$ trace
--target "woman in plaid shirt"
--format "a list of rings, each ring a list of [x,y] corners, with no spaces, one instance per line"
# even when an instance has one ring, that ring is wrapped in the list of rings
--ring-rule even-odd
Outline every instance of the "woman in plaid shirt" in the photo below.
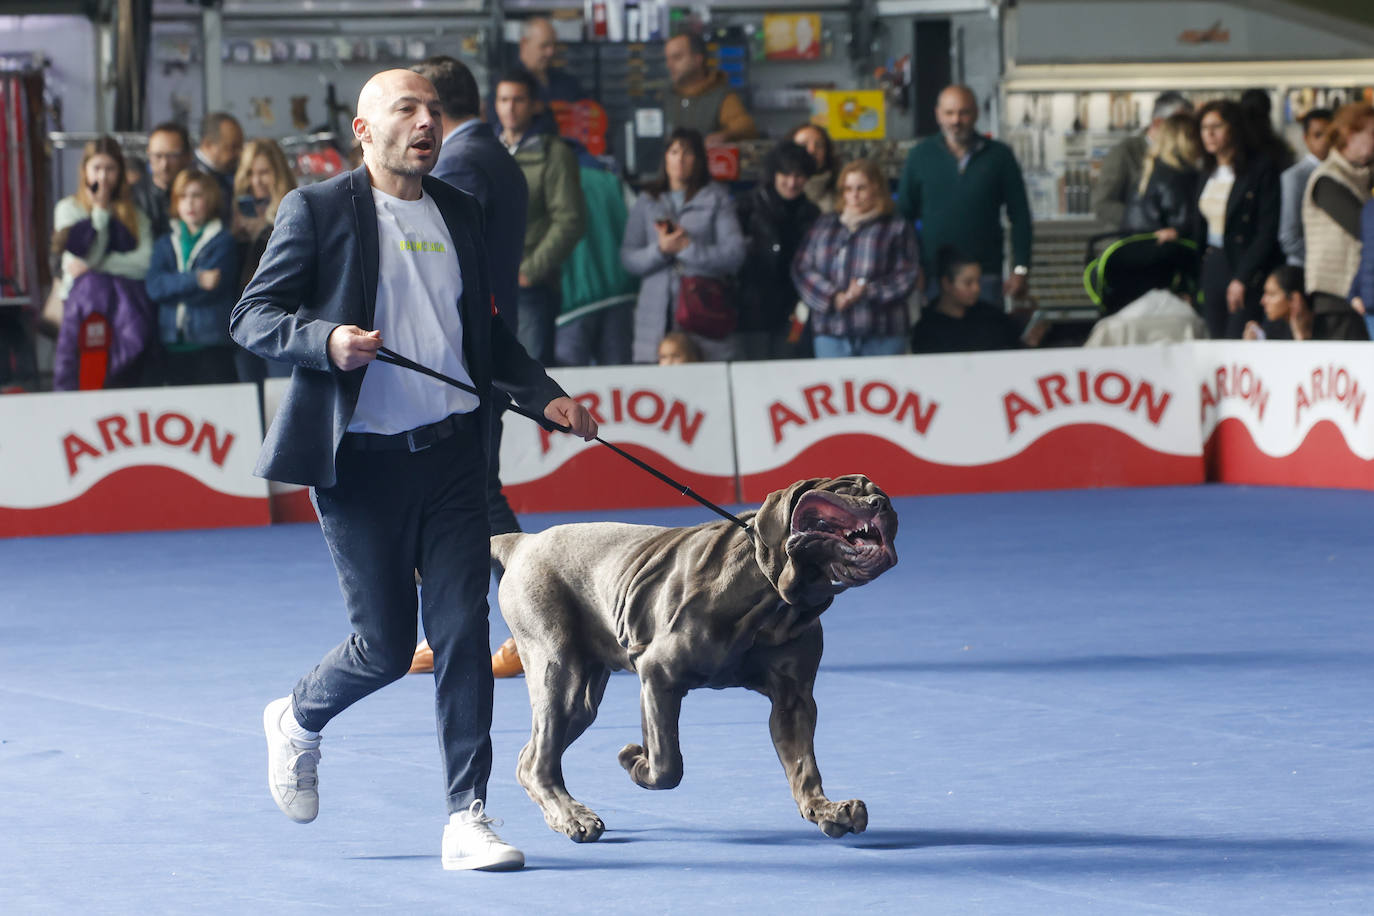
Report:
[[[861,158],[843,167],[838,184],[844,201],[841,212],[823,215],[813,226],[793,266],[793,278],[803,301],[810,309],[816,357],[892,355],[905,353],[908,324],[907,299],[918,284],[919,261],[916,237],[911,225],[895,213],[885,178],[877,164]]]

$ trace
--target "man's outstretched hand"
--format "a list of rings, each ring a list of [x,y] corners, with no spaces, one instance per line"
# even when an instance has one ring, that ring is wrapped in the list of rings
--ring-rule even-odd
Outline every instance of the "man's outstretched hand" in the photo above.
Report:
[[[598,435],[598,424],[585,407],[571,397],[563,396],[550,401],[544,411],[545,417],[555,423],[569,427],[572,433],[589,442]]]
[[[376,359],[378,350],[382,345],[382,338],[379,331],[366,331],[355,325],[340,325],[331,332],[327,344],[328,354],[331,361],[340,371],[350,371],[359,368]]]

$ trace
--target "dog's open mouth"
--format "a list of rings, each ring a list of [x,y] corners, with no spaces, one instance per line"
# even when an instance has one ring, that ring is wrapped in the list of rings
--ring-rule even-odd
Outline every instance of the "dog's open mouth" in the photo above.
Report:
[[[891,542],[892,511],[887,499],[855,501],[831,492],[816,490],[804,493],[793,512],[792,531],[788,546],[789,553],[800,553],[820,567],[833,586],[838,588],[862,585],[896,564],[895,550]]]

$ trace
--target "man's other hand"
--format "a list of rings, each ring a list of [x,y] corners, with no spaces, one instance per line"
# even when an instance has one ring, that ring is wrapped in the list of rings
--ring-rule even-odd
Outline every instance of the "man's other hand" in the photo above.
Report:
[[[587,409],[571,397],[563,396],[550,401],[544,411],[545,417],[553,422],[570,428],[571,433],[589,441],[597,436],[599,429],[598,425]]]
[[[340,325],[331,332],[327,344],[328,354],[332,363],[342,371],[350,371],[362,367],[376,358],[378,349],[382,346],[382,338],[379,331],[366,331],[355,325]]]

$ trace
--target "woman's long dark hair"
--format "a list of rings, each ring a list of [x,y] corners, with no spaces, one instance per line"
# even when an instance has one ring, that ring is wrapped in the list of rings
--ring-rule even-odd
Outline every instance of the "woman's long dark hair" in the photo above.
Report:
[[[674,144],[682,144],[694,155],[694,164],[684,190],[684,200],[691,200],[696,193],[710,182],[707,154],[703,138],[700,132],[689,128],[677,128],[669,136],[664,146],[663,158],[658,178],[644,186],[644,190],[656,199],[671,189],[666,169],[666,159],[668,152]]]
[[[1232,167],[1237,175],[1243,174],[1251,163],[1257,152],[1248,120],[1237,102],[1227,99],[1216,99],[1202,106],[1197,113],[1197,121],[1200,127],[1203,119],[1207,114],[1215,112],[1228,127],[1233,151]],[[1203,149],[1204,173],[1209,174],[1215,171],[1218,163],[1215,155],[1207,151]]]

